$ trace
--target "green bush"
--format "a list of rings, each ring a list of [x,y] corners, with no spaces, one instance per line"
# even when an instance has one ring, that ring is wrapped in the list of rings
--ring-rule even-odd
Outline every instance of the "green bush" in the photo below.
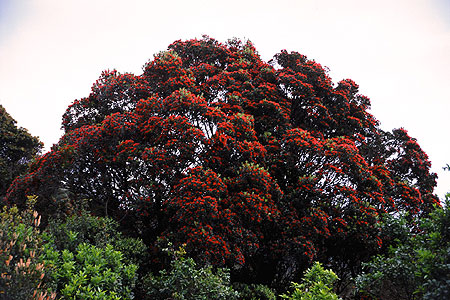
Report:
[[[411,259],[411,255],[410,251],[415,251],[403,245],[391,249],[391,257],[387,257],[380,255],[373,258],[371,262],[364,265],[368,272],[359,275],[356,279],[356,285],[358,290],[361,294],[379,299],[418,299],[414,294],[417,289],[417,279],[415,274],[416,270],[415,261]]]
[[[150,274],[146,279],[145,283],[146,289],[147,299],[163,299],[186,300],[229,300],[238,299],[239,294],[230,286],[230,276],[227,270],[223,269],[218,269],[214,272],[212,267],[199,268],[192,258],[186,258],[184,248],[180,248],[178,251],[168,252],[173,255],[170,273],[164,270],[160,272],[160,276],[154,276]]]
[[[82,243],[77,246],[76,250],[72,252],[66,249],[60,251],[47,247],[45,256],[47,264],[53,267],[52,279],[56,283],[61,299],[81,300],[90,299],[100,300],[133,299],[133,295],[132,291],[135,286],[137,265],[131,264],[124,264],[122,253],[113,249],[111,245],[101,248],[85,243]]]
[[[46,230],[54,239],[55,246],[59,249],[67,249],[71,251],[75,250],[79,244],[86,243],[102,247],[106,246],[117,234],[117,225],[112,219],[93,216],[83,209],[77,214],[71,215],[64,220],[58,219],[50,219]]]
[[[77,214],[67,217],[65,220],[57,219],[50,220],[46,230],[49,235],[54,247],[59,250],[67,249],[72,252],[82,243],[90,244],[103,249],[107,244],[112,245],[115,250],[122,252],[126,260],[138,265],[145,263],[148,259],[147,248],[141,239],[133,238],[124,236],[118,229],[118,223],[110,218],[104,217],[97,217],[84,210],[80,210]]]
[[[306,271],[302,280],[302,283],[292,283],[293,291],[289,294],[280,295],[284,299],[295,300],[336,300],[340,299],[333,291],[333,286],[334,282],[338,279],[337,275],[331,270],[325,270],[318,261],[311,268]]]
[[[84,209],[75,214],[64,219],[59,218],[50,220],[44,236],[46,242],[45,246],[46,250],[45,255],[47,263],[52,265],[52,283],[62,299],[134,299],[134,286],[138,281],[138,269],[140,264],[145,263],[147,256],[147,248],[142,240],[124,236],[118,229],[118,223],[110,218],[93,216]]]
[[[32,209],[36,199],[35,197],[28,197],[28,208],[20,213],[16,207],[6,208],[5,206],[0,214],[0,299],[13,299],[17,300],[26,299],[54,299],[57,294],[46,289],[45,280],[48,275],[48,267],[43,263],[42,256],[42,248],[43,242],[41,234],[38,228],[40,221],[40,216]]]
[[[412,226],[402,220],[404,236],[391,246],[387,255],[374,257],[371,262],[365,264],[365,272],[356,278],[356,285],[360,293],[377,299],[450,299],[450,195],[449,194],[443,207],[438,207],[425,218],[414,220],[416,228],[412,231]],[[394,222],[399,223],[396,219],[386,218],[385,227]]]
[[[239,295],[239,300],[276,300],[276,295],[274,291],[267,286],[266,285],[258,284],[252,284],[234,283],[233,286],[234,289],[239,292],[240,296]]]

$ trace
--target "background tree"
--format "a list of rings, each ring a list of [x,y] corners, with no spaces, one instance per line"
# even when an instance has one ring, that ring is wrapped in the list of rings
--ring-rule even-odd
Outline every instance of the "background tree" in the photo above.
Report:
[[[19,175],[23,174],[27,170],[28,165],[35,156],[40,153],[43,146],[41,142],[37,138],[30,135],[25,129],[16,126],[16,122],[6,111],[4,107],[0,105],[0,200],[4,197],[8,188],[13,180]]]
[[[104,72],[88,97],[74,102],[63,116],[64,135],[51,151],[35,161],[27,175],[15,180],[8,191],[7,202],[20,204],[28,193],[39,195],[37,207],[44,217],[54,213],[58,206],[57,194],[66,190],[74,203],[89,198],[90,211],[97,215],[109,216],[121,223],[121,229],[128,234],[141,237],[152,251],[155,264],[160,261],[159,242],[169,239],[177,246],[186,244],[186,252],[198,262],[229,267],[233,280],[251,283],[273,283],[284,286],[309,266],[315,258],[332,267],[343,281],[356,274],[364,261],[380,250],[383,235],[378,225],[384,215],[408,212],[412,215],[426,214],[438,200],[432,193],[436,183],[427,156],[404,129],[384,132],[369,112],[370,100],[358,93],[358,86],[352,80],[344,80],[335,85],[321,65],[296,52],[281,51],[269,63],[262,61],[253,45],[236,39],[223,44],[205,36],[201,40],[176,41],[146,64],[142,75],[120,74],[115,71]]]
[[[450,194],[448,194],[443,207],[437,207],[428,217],[415,220],[419,227],[413,229],[406,218],[398,220],[394,219],[387,220],[384,226],[389,227],[389,231],[393,233],[390,237],[395,237],[387,254],[374,257],[370,263],[366,264],[366,272],[358,276],[356,282],[361,293],[377,299],[447,299],[450,295],[450,235],[449,231],[450,225]]]

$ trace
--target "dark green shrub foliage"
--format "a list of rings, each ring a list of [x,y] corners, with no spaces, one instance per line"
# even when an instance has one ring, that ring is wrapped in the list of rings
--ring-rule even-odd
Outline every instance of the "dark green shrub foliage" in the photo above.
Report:
[[[215,272],[211,266],[202,268],[198,267],[192,258],[186,258],[184,248],[178,250],[173,252],[173,260],[170,267],[170,271],[161,271],[159,276],[149,275],[146,281],[147,299],[160,299],[189,300],[229,300],[238,299],[239,294],[230,286],[230,280],[229,273],[223,269],[217,269]]]
[[[293,291],[289,294],[281,295],[282,299],[295,300],[339,300],[338,296],[333,292],[333,285],[338,279],[335,273],[331,270],[325,270],[320,263],[316,262],[311,268],[306,271],[302,279],[302,283],[292,283]]]
[[[65,249],[74,252],[78,245],[82,243],[90,244],[100,248],[105,248],[108,244],[113,246],[114,250],[120,251],[125,256],[126,260],[135,264],[141,265],[148,259],[147,248],[141,239],[127,237],[119,231],[119,224],[111,218],[95,216],[84,210],[80,210],[76,215],[68,216],[65,220],[55,219],[51,219],[45,231],[51,236],[51,238],[54,248],[61,250]]]
[[[239,292],[239,300],[276,300],[276,295],[274,291],[272,289],[265,285],[259,284],[250,284],[236,283],[232,285],[234,289]]]
[[[74,252],[67,250],[60,251],[48,249],[45,255],[46,263],[53,267],[53,281],[57,283],[57,287],[58,293],[61,298],[70,300],[77,299],[81,300],[90,299],[96,300],[105,299],[109,300],[128,299],[134,299],[132,291],[136,280],[136,274],[137,266],[132,264],[125,264],[122,253],[114,250],[112,246],[108,245],[104,248],[99,248],[98,247],[84,243],[78,245]]]
[[[28,200],[29,207],[20,213],[17,207],[7,208],[5,206],[0,214],[0,299],[7,299],[22,300],[37,299],[44,300],[55,299],[56,294],[47,288],[45,283],[49,273],[49,266],[43,262],[43,241],[42,236],[38,228],[40,221],[40,216],[32,208],[36,198],[30,197]]]
[[[46,249],[45,257],[47,264],[52,266],[52,283],[59,296],[63,299],[134,299],[135,286],[139,283],[138,268],[146,263],[148,258],[147,249],[142,240],[124,236],[118,229],[118,223],[110,218],[94,216],[82,209],[75,214],[64,219],[50,219],[45,235]]]

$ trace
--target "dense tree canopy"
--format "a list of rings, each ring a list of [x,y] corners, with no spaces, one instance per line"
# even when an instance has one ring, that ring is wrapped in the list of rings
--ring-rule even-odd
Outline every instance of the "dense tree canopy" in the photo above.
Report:
[[[296,52],[281,51],[269,62],[262,61],[252,43],[232,39],[224,45],[207,36],[199,40],[176,41],[146,64],[142,75],[121,74],[116,71],[105,71],[94,85],[89,97],[74,101],[63,116],[64,137],[55,146],[32,165],[28,174],[15,180],[8,192],[7,201],[21,205],[27,194],[39,195],[37,207],[44,216],[51,215],[59,204],[57,194],[64,190],[74,202],[90,199],[91,212],[120,220],[123,228],[141,237],[154,250],[167,239],[176,245],[186,244],[185,250],[198,261],[231,268],[232,275],[243,280],[265,282],[291,280],[305,269],[313,259],[321,259],[347,270],[352,270],[378,250],[382,243],[379,222],[383,214],[407,211],[413,215],[429,211],[438,200],[432,193],[436,183],[427,156],[403,128],[388,132],[381,130],[375,117],[369,113],[370,99],[358,93],[358,85],[349,79],[334,83],[320,64]]]
[[[32,136],[23,128],[17,127],[16,122],[6,111],[4,107],[0,105],[0,200],[4,197],[9,186],[15,177],[26,172],[28,165],[32,158],[40,152],[42,148],[42,144],[37,138]]]
[[[412,230],[405,218],[387,218],[383,225],[393,242],[386,254],[372,257],[371,261],[365,265],[365,271],[357,277],[356,283],[361,293],[371,297],[370,299],[406,299],[411,300],[418,299],[431,300],[449,299],[450,293],[450,194],[447,194],[443,207],[438,207],[425,218],[419,218],[415,219],[416,229]]]

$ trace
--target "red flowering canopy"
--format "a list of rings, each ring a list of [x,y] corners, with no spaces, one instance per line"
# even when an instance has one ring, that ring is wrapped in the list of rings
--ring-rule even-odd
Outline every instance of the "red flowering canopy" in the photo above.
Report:
[[[26,194],[39,195],[38,207],[44,215],[52,214],[59,205],[61,191],[75,202],[88,198],[92,213],[110,216],[121,221],[124,227],[140,235],[149,245],[157,247],[160,241],[169,240],[176,244],[186,244],[186,250],[199,261],[230,267],[236,276],[255,281],[290,280],[315,258],[352,268],[377,250],[382,242],[377,224],[385,213],[409,212],[413,214],[425,212],[438,200],[432,193],[436,183],[427,156],[403,128],[386,133],[379,128],[377,120],[368,111],[371,101],[358,93],[358,85],[349,79],[334,84],[321,65],[296,52],[281,51],[269,63],[262,61],[251,43],[234,40],[222,44],[208,37],[198,40],[176,41],[144,66],[143,75],[121,74],[115,71],[104,72],[94,85],[89,97],[74,101],[62,118],[65,134],[55,146],[32,165],[28,175],[18,178],[9,189],[7,201],[22,204]]]

